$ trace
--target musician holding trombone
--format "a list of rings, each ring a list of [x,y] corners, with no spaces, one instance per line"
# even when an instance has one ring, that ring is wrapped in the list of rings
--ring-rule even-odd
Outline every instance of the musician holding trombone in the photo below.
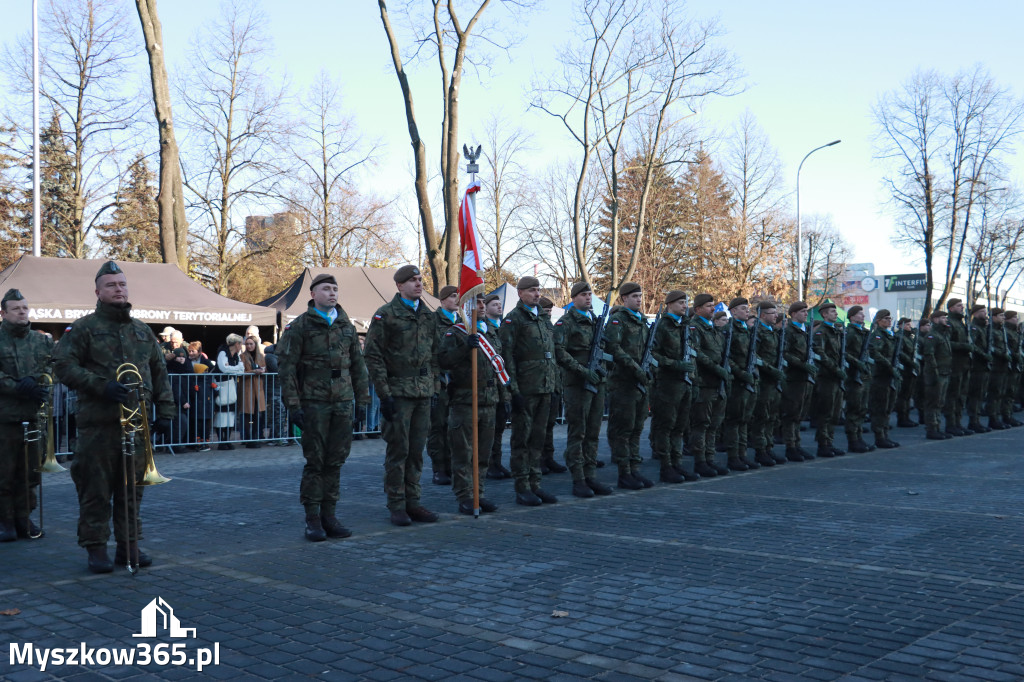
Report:
[[[18,289],[9,289],[0,301],[0,433],[0,511],[0,542],[9,542],[21,538],[42,537],[42,529],[34,524],[29,516],[38,504],[36,489],[40,483],[38,452],[42,451],[25,442],[29,424],[37,435],[45,426],[36,423],[40,405],[50,399],[50,390],[40,378],[48,372],[54,343],[48,336],[31,331],[28,302]]]
[[[78,393],[78,438],[71,470],[79,498],[78,544],[87,550],[89,571],[107,574],[114,569],[106,548],[110,533],[110,519],[113,514],[117,547],[114,563],[128,566],[130,572],[153,563],[137,546],[141,533],[139,514],[143,486],[164,481],[152,466],[152,452],[148,437],[148,404],[157,406],[153,430],[168,437],[176,408],[168,380],[163,353],[153,332],[146,324],[131,317],[127,278],[116,262],[108,261],[98,271],[95,279],[96,309],[67,328],[54,353],[54,368],[59,380]],[[141,420],[131,420],[132,411],[141,412]]]

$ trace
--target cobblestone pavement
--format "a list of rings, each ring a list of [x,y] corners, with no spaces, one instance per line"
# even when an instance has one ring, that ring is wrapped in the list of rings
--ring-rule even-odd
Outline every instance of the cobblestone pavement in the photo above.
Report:
[[[220,664],[196,673],[194,666],[46,666],[0,658],[0,678],[14,681],[44,679],[214,679],[735,680],[1024,680],[1024,495],[1020,429],[939,442],[925,441],[920,428],[896,430],[903,448],[798,464],[586,500],[571,497],[569,474],[546,476],[544,487],[560,497],[557,506],[516,507],[510,481],[488,482],[488,494],[502,509],[479,519],[457,515],[451,492],[424,479],[425,505],[442,513],[441,522],[397,529],[389,524],[382,487],[383,442],[357,441],[343,472],[339,518],[355,532],[352,538],[311,544],[302,538],[303,514],[297,498],[302,456],[297,446],[156,457],[159,470],[174,481],[147,490],[143,511],[147,549],[155,564],[139,574],[90,575],[74,537],[77,507],[68,474],[46,475],[46,539],[0,545],[0,613],[0,635],[23,656],[27,648],[119,648],[184,642],[187,659],[218,642]],[[140,639],[140,610],[158,596],[170,604],[182,627],[197,629],[195,639]],[[605,466],[599,478],[614,484],[614,470]],[[656,462],[645,461],[646,475],[656,479]]]

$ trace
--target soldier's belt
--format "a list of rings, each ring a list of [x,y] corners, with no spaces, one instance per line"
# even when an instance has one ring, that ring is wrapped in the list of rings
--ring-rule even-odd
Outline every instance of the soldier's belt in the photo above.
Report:
[[[429,376],[430,372],[430,368],[425,366],[419,368],[405,369],[392,371],[388,372],[391,377],[400,378],[407,378],[423,376]]]
[[[330,375],[331,379],[340,379],[342,376],[342,370],[338,369],[332,369]]]
[[[553,358],[553,353],[549,352],[542,353],[532,353],[518,354],[515,356],[517,361],[523,362],[526,361],[530,361],[549,360]]]

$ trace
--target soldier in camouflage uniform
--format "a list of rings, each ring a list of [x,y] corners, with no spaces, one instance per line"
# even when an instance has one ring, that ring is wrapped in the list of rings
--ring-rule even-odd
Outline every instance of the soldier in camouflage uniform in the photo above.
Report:
[[[486,478],[496,480],[511,478],[511,471],[502,465],[503,436],[508,421],[511,416],[511,410],[508,404],[508,397],[505,404],[496,404],[496,412],[494,434],[487,460],[486,470],[487,468]],[[499,295],[494,292],[484,297],[485,317],[488,327],[493,333],[497,334],[502,322],[503,303]]]
[[[448,440],[451,446],[452,468],[452,489],[457,501],[459,514],[473,515],[473,429],[471,352],[476,348],[478,377],[477,388],[478,457],[485,457],[492,442],[497,406],[505,407],[506,389],[502,375],[495,368],[502,350],[498,333],[486,323],[482,294],[476,300],[478,321],[476,334],[470,336],[462,322],[448,327],[440,341],[439,356],[440,369],[449,373],[451,379],[446,390],[450,393],[448,424]],[[478,475],[479,489],[479,505],[482,512],[489,513],[497,511],[497,506],[484,497],[484,479]],[[496,356],[493,362],[481,346],[481,336],[490,345]],[[487,462],[478,460],[478,466]]]
[[[1022,362],[1020,344],[1021,340],[1017,312],[1007,310],[1005,314],[1004,328],[1007,336],[1007,350],[1010,355],[1009,370],[1006,385],[1003,392],[1002,413],[1002,423],[1015,427],[1024,425],[1022,422],[1013,417],[1016,398],[1017,388],[1020,383]]]
[[[527,276],[520,279],[517,285],[520,302],[504,319],[499,334],[509,375],[512,406],[511,460],[517,504],[528,506],[537,506],[543,503],[557,503],[557,498],[540,487],[541,477],[540,462],[557,367],[555,359],[552,326],[543,319],[543,313],[539,307],[540,285],[536,278]]]
[[[66,330],[54,352],[54,367],[58,379],[78,395],[77,425],[78,435],[71,472],[78,494],[80,509],[77,543],[88,551],[88,567],[94,573],[110,573],[113,567],[106,550],[112,513],[117,548],[114,561],[121,566],[129,563],[147,566],[153,561],[137,547],[142,532],[139,512],[144,486],[136,485],[134,497],[126,495],[123,474],[121,405],[136,406],[135,392],[116,380],[117,368],[124,363],[134,364],[142,378],[141,392],[147,404],[157,407],[153,431],[169,438],[176,407],[169,383],[163,353],[154,334],[148,326],[132,318],[126,277],[115,262],[109,261],[102,265],[95,278],[97,301],[96,311],[81,318]],[[141,454],[148,445],[138,432],[135,439],[136,453]],[[146,467],[135,466],[136,482],[142,481]],[[131,529],[125,528],[125,507],[134,519]]]
[[[722,432],[728,455],[727,465],[730,470],[739,472],[760,468],[760,463],[747,459],[746,454],[748,447],[748,432],[757,395],[758,383],[758,372],[748,372],[748,356],[753,338],[753,334],[748,322],[750,315],[748,299],[741,297],[734,297],[729,304],[729,310],[732,317],[728,324],[732,325],[732,342],[730,346],[729,364],[733,376],[732,389],[728,397]]]
[[[990,323],[992,327],[992,346],[989,350],[993,358],[993,368],[990,374],[988,392],[986,403],[986,413],[988,417],[988,428],[995,430],[1002,430],[1011,428],[1008,424],[1004,424],[1001,418],[1004,393],[1011,370],[1010,365],[1011,356],[1007,346],[1008,339],[1004,329],[1005,314],[1001,308],[992,308],[990,318]]]
[[[973,430],[966,429],[961,425],[970,381],[973,347],[964,314],[964,303],[959,299],[953,298],[947,303],[949,339],[953,355],[952,370],[943,408],[946,427],[945,432],[954,436],[973,435]]]
[[[876,314],[871,339],[871,356],[874,362],[871,386],[869,394],[869,411],[876,447],[888,449],[898,447],[899,443],[889,438],[890,419],[895,399],[895,392],[892,387],[893,380],[898,371],[893,365],[892,359],[897,339],[892,330],[892,317],[888,309],[881,309]]]
[[[554,375],[554,389],[552,393],[545,433],[544,447],[542,451],[540,467],[543,475],[564,473],[568,471],[567,467],[557,462],[554,458],[554,447],[553,432],[558,418],[562,411],[564,377],[561,368],[556,368]],[[552,329],[552,335],[554,330],[551,320],[551,314],[554,307],[554,301],[543,295],[540,300],[540,307],[544,318]]]
[[[843,455],[844,451],[834,446],[834,426],[840,416],[844,383],[847,377],[845,358],[841,351],[843,336],[846,332],[837,322],[837,308],[833,302],[824,302],[818,309],[823,321],[813,330],[813,348],[818,357],[819,370],[812,405],[816,423],[816,441],[818,445],[816,456],[825,458]]]
[[[421,273],[415,265],[404,265],[393,275],[398,291],[392,301],[378,309],[371,321],[364,344],[364,356],[368,372],[380,401],[381,414],[384,420],[382,434],[386,444],[384,483],[391,523],[398,526],[407,526],[414,522],[435,522],[438,516],[421,505],[421,479],[423,453],[430,427],[430,405],[432,396],[439,392],[437,353],[438,340],[436,318],[421,300],[423,285]]]
[[[819,372],[817,366],[809,362],[807,356],[808,339],[810,332],[810,324],[807,320],[809,310],[806,302],[798,301],[790,305],[788,311],[791,320],[788,324],[783,354],[786,362],[785,385],[780,407],[781,428],[786,447],[785,457],[788,461],[801,462],[807,459],[813,459],[814,455],[800,447],[800,426],[815,375]]]
[[[649,332],[648,322],[641,312],[642,294],[640,285],[628,281],[619,288],[620,305],[613,309],[609,319],[606,348],[614,363],[609,382],[609,391],[613,398],[610,403],[607,434],[612,460],[618,468],[618,487],[622,489],[637,489],[653,487],[654,483],[639,472],[641,460],[639,453],[640,436],[648,413],[647,388],[651,379],[640,366]]]
[[[916,356],[920,351],[915,349],[917,335],[912,322],[909,318],[900,318],[897,326],[903,330],[902,347],[900,354],[903,367],[894,406],[897,418],[896,427],[901,428],[911,428],[920,425],[910,417],[911,405],[917,391],[920,368]],[[918,409],[919,414],[924,414],[919,405],[915,405]]]
[[[845,430],[850,453],[864,453],[873,451],[876,446],[867,444],[863,438],[863,426],[867,413],[872,370],[871,365],[870,348],[871,330],[864,328],[865,312],[861,306],[855,304],[847,312],[847,361],[848,373],[845,396]]]
[[[427,443],[427,451],[432,464],[432,482],[437,485],[451,485],[451,455],[448,436],[449,393],[447,389],[449,377],[447,372],[442,371],[440,375],[440,392],[431,398],[431,425]],[[450,285],[441,288],[438,297],[441,305],[434,311],[440,339],[447,332],[449,327],[459,321],[457,316],[458,304],[458,287]]]
[[[774,326],[777,318],[776,304],[771,301],[761,301],[757,307],[758,342],[756,350],[760,362],[757,392],[753,402],[752,417],[749,429],[749,442],[755,453],[755,462],[762,466],[769,467],[786,462],[784,457],[774,455],[774,428],[777,421],[779,399],[781,395],[779,383],[783,376],[783,371],[778,368],[778,350],[779,340]]]
[[[694,459],[694,472],[702,477],[711,477],[728,474],[729,469],[714,463],[716,434],[723,420],[728,387],[732,379],[732,372],[723,365],[725,335],[713,325],[714,299],[710,294],[703,293],[696,296],[694,302],[694,314],[689,325],[689,336],[694,348],[697,372],[690,413],[690,449]]]
[[[563,393],[567,426],[567,440],[564,459],[573,477],[572,495],[583,498],[611,494],[613,490],[596,479],[598,445],[605,400],[605,367],[591,372],[588,365],[597,322],[592,311],[592,291],[589,284],[582,282],[574,285],[571,290],[572,305],[554,326],[554,339],[557,361],[564,374]]]
[[[686,293],[674,289],[666,295],[664,316],[655,332],[655,340],[652,352],[658,363],[651,392],[651,413],[650,442],[654,458],[660,461],[660,481],[668,483],[680,483],[686,480],[696,480],[700,477],[685,470],[682,463],[685,424],[688,423],[693,389],[693,378],[696,373],[693,346],[689,338],[689,324],[685,317],[688,305]]]
[[[932,312],[929,319],[921,321],[918,332],[920,334],[919,351],[922,359],[920,377],[924,402],[923,409],[926,438],[934,440],[950,439],[954,436],[941,430],[941,411],[946,401],[946,395],[952,370],[953,356],[947,312],[938,309]]]
[[[994,357],[990,351],[987,331],[989,322],[987,307],[976,303],[971,307],[968,330],[971,340],[973,360],[966,404],[969,422],[967,427],[972,431],[978,433],[988,433],[991,429],[980,422],[984,400],[986,399]]]
[[[49,374],[53,343],[49,336],[31,330],[28,302],[18,289],[9,289],[0,301],[0,431],[0,501],[0,542],[14,541],[18,538],[41,537],[42,532],[28,517],[37,504],[36,489],[40,482],[40,474],[36,470],[41,463],[33,455],[41,450],[29,443],[30,462],[26,473],[24,433],[23,422],[29,422],[32,429],[45,433],[47,425],[37,423],[38,407],[50,397],[50,390],[39,381],[40,374]]]
[[[337,301],[338,285],[334,275],[321,274],[314,279],[310,288],[311,298],[306,311],[287,326],[277,346],[282,397],[294,423],[302,430],[302,446],[305,459],[300,486],[300,501],[305,510],[305,537],[311,541],[349,537],[352,533],[339,523],[335,513],[339,498],[340,471],[350,452],[352,439],[353,399],[361,409],[369,403],[367,372],[355,328]]]

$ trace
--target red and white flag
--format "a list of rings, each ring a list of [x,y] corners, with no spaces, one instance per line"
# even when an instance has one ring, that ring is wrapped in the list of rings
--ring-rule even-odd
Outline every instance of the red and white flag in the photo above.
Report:
[[[474,181],[466,190],[460,209],[458,222],[463,262],[460,273],[459,290],[459,298],[460,304],[464,304],[468,298],[484,292],[485,285],[483,277],[482,255],[480,251],[480,239],[475,216],[475,205],[470,196],[479,191],[481,186],[479,181]]]

